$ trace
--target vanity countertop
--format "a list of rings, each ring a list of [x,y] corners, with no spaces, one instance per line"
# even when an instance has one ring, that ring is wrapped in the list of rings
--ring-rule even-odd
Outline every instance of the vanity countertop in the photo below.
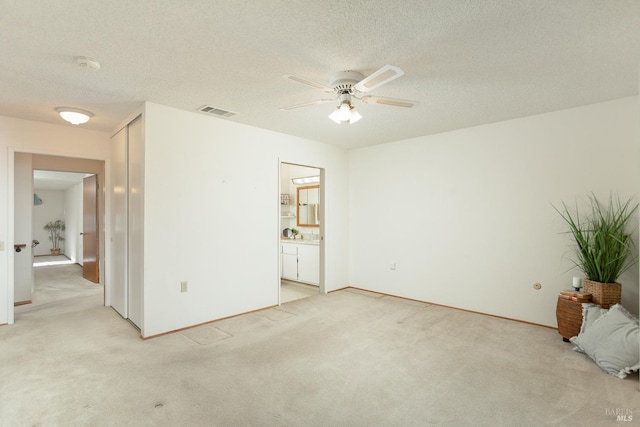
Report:
[[[281,242],[284,243],[304,244],[309,245],[319,245],[320,241],[318,240],[306,239],[297,239],[281,238]]]

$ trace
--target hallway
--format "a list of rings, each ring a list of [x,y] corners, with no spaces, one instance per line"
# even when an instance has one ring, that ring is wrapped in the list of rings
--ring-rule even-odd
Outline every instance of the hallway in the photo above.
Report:
[[[67,257],[61,256],[51,256],[35,257],[34,262],[34,292],[32,296],[32,303],[15,307],[15,323],[19,322],[23,319],[30,318],[44,318],[63,313],[68,313],[80,311],[90,308],[104,305],[104,293],[103,286],[86,280],[82,276],[82,266],[70,262]]]

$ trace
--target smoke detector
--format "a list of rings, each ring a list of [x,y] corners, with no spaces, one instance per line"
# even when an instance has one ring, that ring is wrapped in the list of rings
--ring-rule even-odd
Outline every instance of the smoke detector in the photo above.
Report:
[[[99,62],[92,58],[83,56],[76,57],[76,59],[78,65],[84,68],[88,68],[94,70],[100,70],[101,66]]]

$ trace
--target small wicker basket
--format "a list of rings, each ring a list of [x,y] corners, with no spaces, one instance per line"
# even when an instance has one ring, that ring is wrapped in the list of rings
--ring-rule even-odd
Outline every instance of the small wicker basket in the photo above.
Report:
[[[621,284],[617,283],[602,283],[584,279],[584,293],[590,293],[592,296],[592,302],[606,309],[613,305],[621,302]]]
[[[582,303],[566,299],[559,296],[556,309],[556,314],[559,334],[566,340],[579,334],[582,323]]]

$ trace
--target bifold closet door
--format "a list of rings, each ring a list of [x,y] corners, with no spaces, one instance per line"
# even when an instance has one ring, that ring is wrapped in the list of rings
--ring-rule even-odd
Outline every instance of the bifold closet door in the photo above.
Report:
[[[143,233],[144,217],[143,193],[144,173],[144,153],[142,129],[142,118],[138,117],[128,125],[128,237],[127,281],[128,285],[128,319],[139,328],[142,329],[143,313],[143,303],[144,255],[143,251],[144,237]]]
[[[111,175],[112,179],[111,222],[111,305],[123,318],[128,318],[127,285],[127,169],[127,128],[125,127],[112,137],[111,146]]]

